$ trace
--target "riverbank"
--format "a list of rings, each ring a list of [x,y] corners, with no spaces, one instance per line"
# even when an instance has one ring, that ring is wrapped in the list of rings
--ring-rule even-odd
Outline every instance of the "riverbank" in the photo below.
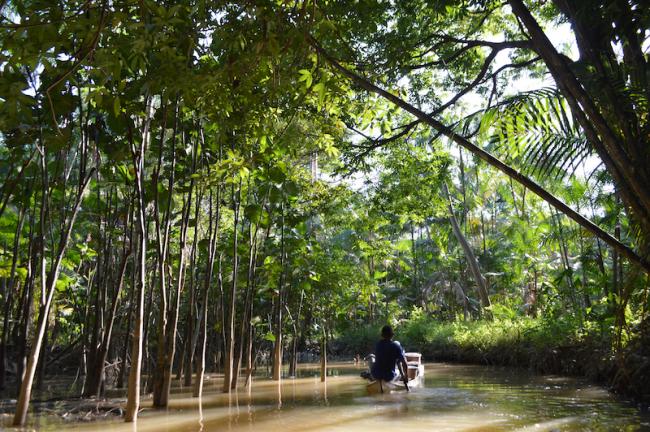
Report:
[[[522,317],[512,318],[495,318],[491,320],[444,322],[418,315],[398,325],[398,339],[407,350],[421,352],[427,361],[444,361],[460,363],[507,366],[525,368],[538,374],[555,374],[585,377],[591,381],[607,387],[614,392],[644,403],[650,403],[650,341],[648,329],[639,327],[628,338],[618,352],[614,347],[614,339],[608,327],[603,323],[585,321],[578,323],[560,317],[552,319]],[[349,331],[333,344],[338,350],[349,354],[370,352],[377,337],[377,326],[363,326]]]

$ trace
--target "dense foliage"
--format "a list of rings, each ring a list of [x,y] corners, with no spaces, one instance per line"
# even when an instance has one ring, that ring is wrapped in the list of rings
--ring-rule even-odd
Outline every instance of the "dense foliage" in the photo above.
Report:
[[[293,375],[300,352],[328,353],[367,352],[380,324],[396,323],[407,346],[443,358],[506,363],[560,371],[577,356],[573,350],[558,360],[557,347],[572,346],[601,359],[639,351],[648,310],[648,248],[650,233],[648,10],[635,1],[534,2],[454,1],[251,1],[12,0],[0,2],[0,271],[2,319],[0,386],[19,395],[15,423],[24,424],[32,387],[61,372],[84,375],[80,394],[99,397],[108,386],[128,387],[127,421],[136,419],[140,393],[151,390],[155,407],[167,407],[171,380],[176,376],[201,395],[204,370],[223,371],[225,392],[250,381],[256,363],[272,358],[274,379],[280,379],[284,360]],[[563,33],[567,43],[553,45],[546,34]],[[498,360],[505,347],[512,347],[509,358]]]

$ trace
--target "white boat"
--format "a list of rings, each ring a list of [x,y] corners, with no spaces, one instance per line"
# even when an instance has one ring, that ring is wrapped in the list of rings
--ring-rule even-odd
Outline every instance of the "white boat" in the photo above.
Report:
[[[405,353],[408,369],[407,373],[408,381],[408,389],[415,388],[422,386],[424,382],[424,366],[422,363],[422,357],[420,353],[410,352],[412,353]],[[373,380],[367,384],[367,390],[369,394],[386,393],[390,393],[394,391],[402,391],[407,390],[405,383],[402,381],[399,375],[395,380],[391,381],[377,380]]]

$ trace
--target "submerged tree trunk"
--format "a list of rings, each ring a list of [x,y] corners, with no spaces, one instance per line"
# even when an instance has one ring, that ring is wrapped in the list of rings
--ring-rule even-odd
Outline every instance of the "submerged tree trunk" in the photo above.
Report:
[[[194,185],[194,179],[192,176],[188,189],[186,198],[181,213],[181,228],[179,250],[180,252],[178,274],[176,284],[176,289],[174,298],[175,302],[170,311],[171,315],[166,334],[166,348],[163,358],[157,360],[163,362],[163,370],[162,383],[158,400],[156,406],[166,407],[168,403],[171,386],[173,362],[176,350],[176,339],[180,306],[180,299],[183,291],[185,280],[186,255],[185,251],[187,240],[187,234],[192,206],[192,200]],[[195,143],[193,150],[192,174],[194,173],[196,166],[197,147]]]
[[[41,272],[43,301],[40,308],[36,333],[21,385],[13,422],[14,426],[23,426],[25,423],[31,395],[32,386],[46,330],[50,310],[52,304],[61,264],[71,236],[72,231],[81,203],[84,194],[95,169],[92,169],[85,178],[81,178],[70,217],[61,233],[55,257],[47,273],[46,268],[46,259],[43,255],[44,246],[41,252],[42,257]],[[42,152],[42,168],[44,175],[43,195],[42,205],[47,209],[48,189],[46,159],[45,155],[46,151],[43,147]],[[44,241],[45,230],[41,229],[42,234],[41,245]],[[46,214],[47,210],[42,211],[42,218]],[[45,220],[41,220],[41,225],[45,225]]]
[[[282,344],[283,342],[282,323],[283,293],[285,265],[285,241],[284,226],[285,222],[284,207],[284,203],[281,206],[281,235],[280,258],[280,268],[281,266],[279,281],[277,301],[275,321],[275,337],[273,355],[273,367],[272,376],[273,380],[281,380],[282,359],[283,355]]]
[[[28,330],[31,324],[32,316],[33,300],[36,272],[37,249],[34,235],[35,215],[33,210],[30,214],[30,222],[28,248],[27,254],[28,258],[27,265],[27,272],[23,286],[20,309],[20,315],[13,338],[15,346],[19,348],[16,354],[17,364],[17,387],[16,394],[19,394],[21,383],[24,377],[24,373],[27,362],[27,355],[26,350]]]
[[[186,330],[184,350],[184,362],[182,370],[183,376],[183,384],[188,387],[192,385],[192,374],[194,358],[194,354],[196,349],[196,344],[194,336],[195,332],[199,331],[198,326],[194,326],[196,311],[195,313],[196,299],[195,287],[196,279],[196,263],[198,239],[198,235],[197,230],[199,218],[199,212],[203,196],[199,190],[195,205],[195,210],[194,215],[195,227],[193,237],[192,247],[190,257],[190,287],[189,285],[190,296],[186,320]]]
[[[138,206],[138,215],[139,255],[138,266],[134,268],[139,274],[138,286],[133,288],[136,292],[135,324],[132,338],[131,361],[128,386],[127,403],[125,413],[125,422],[136,422],[140,403],[140,394],[143,342],[144,305],[145,301],[146,281],[147,236],[146,207],[144,184],[144,168],[146,145],[149,138],[149,130],[151,114],[151,99],[146,102],[146,115],[139,149],[135,148],[131,136],[131,141],[134,169],[136,177],[135,181]]]
[[[236,388],[239,375],[245,358],[247,367],[245,375],[245,385],[249,385],[249,369],[252,368],[252,338],[251,323],[253,308],[255,285],[254,281],[257,256],[257,239],[259,227],[259,220],[249,217],[248,224],[248,262],[245,294],[240,327],[235,372],[232,381],[232,389]],[[247,204],[250,204],[250,199],[254,196],[251,192],[251,177],[248,175],[247,184]],[[266,195],[259,209],[263,209],[268,197]],[[244,236],[246,223],[242,223],[242,236]]]
[[[163,120],[160,135],[160,146],[157,166],[154,177],[154,218],[157,244],[158,286],[160,301],[157,326],[157,345],[155,363],[153,374],[153,407],[166,407],[167,403],[166,388],[166,374],[170,341],[170,334],[173,330],[170,316],[172,312],[171,272],[168,268],[170,241],[170,234],[172,219],[172,196],[175,185],[176,151],[176,139],[178,112],[178,104],[176,102],[174,112],[174,123],[170,146],[171,150],[171,173],[168,181],[167,202],[161,217],[160,207],[162,203],[158,190],[158,179],[161,173],[163,156],[164,140],[166,129],[167,105],[163,105]]]
[[[235,325],[236,301],[238,274],[238,265],[239,261],[238,244],[240,204],[242,182],[240,179],[237,192],[233,184],[231,195],[234,215],[233,224],[233,240],[232,249],[233,253],[232,276],[231,290],[229,296],[229,303],[227,312],[224,312],[224,318],[227,318],[225,329],[225,355],[223,392],[231,392],[233,381],[235,347]]]
[[[251,307],[252,299],[251,266],[251,260],[253,255],[254,245],[252,234],[252,223],[249,223],[248,231],[249,233],[249,265],[247,273],[247,277],[244,304],[243,304],[241,321],[239,333],[237,354],[231,388],[236,389],[238,378],[240,374],[243,360],[244,353],[248,344],[247,340],[249,333],[248,328],[250,324],[249,311],[253,308]]]
[[[193,397],[200,397],[202,394],[204,373],[206,362],[206,349],[208,334],[208,327],[207,323],[208,319],[209,292],[213,277],[214,265],[216,254],[217,239],[219,233],[220,211],[220,190],[218,187],[217,191],[216,200],[213,202],[212,190],[209,194],[209,217],[208,240],[208,255],[206,273],[201,298],[200,320],[195,337],[202,335],[202,339],[197,356],[196,371],[196,376],[193,389]],[[196,347],[196,339],[191,344]]]
[[[325,383],[327,375],[327,334],[325,325],[323,325],[322,334],[321,344],[320,367],[320,381]]]
[[[255,357],[253,351],[253,343],[255,335],[255,328],[251,321],[253,317],[254,305],[254,298],[257,286],[256,271],[258,256],[258,244],[257,235],[254,235],[252,240],[254,244],[253,255],[251,258],[251,262],[249,265],[249,278],[251,286],[250,288],[251,300],[249,304],[247,328],[246,360],[246,386],[250,387],[252,383],[252,376],[255,365]],[[270,235],[271,223],[267,228],[261,244],[264,244]]]
[[[87,378],[85,389],[85,396],[100,396],[102,385],[104,381],[104,374],[105,364],[109,350],[115,320],[117,311],[118,299],[123,286],[129,257],[131,252],[124,247],[123,250],[118,274],[117,285],[112,295],[108,319],[101,344],[96,355],[93,369],[89,371]],[[125,238],[124,242],[126,243],[126,228],[129,223],[125,222]]]

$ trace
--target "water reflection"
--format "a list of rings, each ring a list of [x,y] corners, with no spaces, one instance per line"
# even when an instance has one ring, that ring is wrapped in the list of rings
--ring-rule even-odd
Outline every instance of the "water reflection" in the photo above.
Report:
[[[379,432],[399,429],[413,431],[497,431],[510,430],[561,431],[586,430],[650,430],[650,418],[630,404],[616,398],[603,389],[572,378],[531,375],[522,370],[439,364],[427,364],[425,386],[406,393],[383,394],[370,396],[366,394],[364,381],[358,377],[360,367],[332,363],[327,383],[320,382],[318,365],[300,367],[297,379],[286,378],[279,382],[257,377],[249,388],[244,386],[230,394],[220,393],[221,377],[211,376],[206,382],[204,396],[200,398],[191,398],[191,388],[175,387],[168,411],[152,410],[146,400],[137,428],[137,432],[156,431],[191,432],[200,431],[362,431],[371,430]],[[59,421],[42,421],[36,428],[44,431],[63,430],[78,431],[97,430],[127,432],[134,427],[118,420],[87,424],[66,424]]]
[[[198,432],[203,432],[204,428],[203,415],[203,410],[202,397],[198,397],[198,415],[199,419],[198,424],[199,422],[199,427]]]

